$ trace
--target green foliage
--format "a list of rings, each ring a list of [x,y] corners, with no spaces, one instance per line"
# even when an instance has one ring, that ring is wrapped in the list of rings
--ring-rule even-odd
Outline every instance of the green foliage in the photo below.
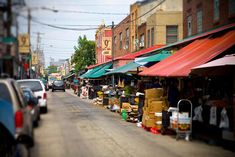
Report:
[[[53,66],[48,66],[48,74],[55,73],[59,72],[57,70],[57,66],[55,66],[51,65]]]
[[[96,42],[87,40],[86,36],[84,35],[83,37],[79,36],[77,46],[74,46],[75,52],[74,56],[71,58],[72,64],[75,64],[75,71],[78,71],[83,69],[90,65],[95,64],[95,59],[96,61],[95,54],[95,43]]]

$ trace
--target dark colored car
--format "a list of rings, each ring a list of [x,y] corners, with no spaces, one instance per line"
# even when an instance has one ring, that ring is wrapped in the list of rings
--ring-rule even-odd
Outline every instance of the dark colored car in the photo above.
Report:
[[[32,115],[33,121],[34,126],[38,126],[38,125],[40,118],[40,108],[38,103],[38,99],[35,95],[30,88],[26,87],[22,87],[23,93],[26,100],[28,104],[28,108],[29,108]]]
[[[65,93],[65,84],[63,80],[57,80],[53,82],[52,87],[52,92],[54,92],[56,90],[63,90]]]

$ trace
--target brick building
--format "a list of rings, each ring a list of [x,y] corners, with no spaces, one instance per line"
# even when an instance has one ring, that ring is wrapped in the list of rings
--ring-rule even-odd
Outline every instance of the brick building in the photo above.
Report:
[[[130,19],[130,15],[128,15],[125,19],[120,22],[114,29],[114,58],[121,56],[122,56],[129,53],[130,51]]]
[[[207,31],[214,28],[231,23],[235,23],[235,1],[233,0],[184,0],[183,3],[183,20],[184,18],[183,26],[184,38]]]

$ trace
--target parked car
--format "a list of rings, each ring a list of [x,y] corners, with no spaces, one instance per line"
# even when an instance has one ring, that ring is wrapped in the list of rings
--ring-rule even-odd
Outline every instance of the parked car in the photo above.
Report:
[[[52,92],[54,92],[56,90],[63,90],[65,93],[65,84],[63,80],[57,80],[53,82],[52,87]]]
[[[41,78],[41,80],[43,83],[45,87],[45,90],[48,91],[49,89],[49,85],[47,80],[43,78]]]
[[[29,148],[34,145],[33,134],[32,117],[30,111],[27,107],[26,101],[24,98],[23,93],[19,85],[12,79],[0,79],[0,135],[0,156],[29,156]]]
[[[20,85],[22,87],[29,87],[34,93],[36,97],[39,97],[38,102],[39,100],[40,111],[42,111],[46,113],[47,113],[47,95],[44,85],[42,81],[38,79],[24,79],[22,80],[17,80],[17,81]]]
[[[42,98],[40,96],[37,98],[30,88],[26,87],[22,87],[23,93],[26,100],[28,104],[28,108],[29,108],[32,115],[33,121],[34,126],[38,126],[38,125],[40,118],[40,108],[38,104],[38,98]]]

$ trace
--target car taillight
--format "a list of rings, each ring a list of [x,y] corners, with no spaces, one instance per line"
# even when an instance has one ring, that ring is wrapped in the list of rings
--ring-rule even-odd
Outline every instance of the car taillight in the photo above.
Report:
[[[45,92],[43,95],[43,99],[47,99],[47,94]]]
[[[22,111],[17,111],[15,114],[15,125],[16,129],[22,128],[23,126],[23,115]]]

